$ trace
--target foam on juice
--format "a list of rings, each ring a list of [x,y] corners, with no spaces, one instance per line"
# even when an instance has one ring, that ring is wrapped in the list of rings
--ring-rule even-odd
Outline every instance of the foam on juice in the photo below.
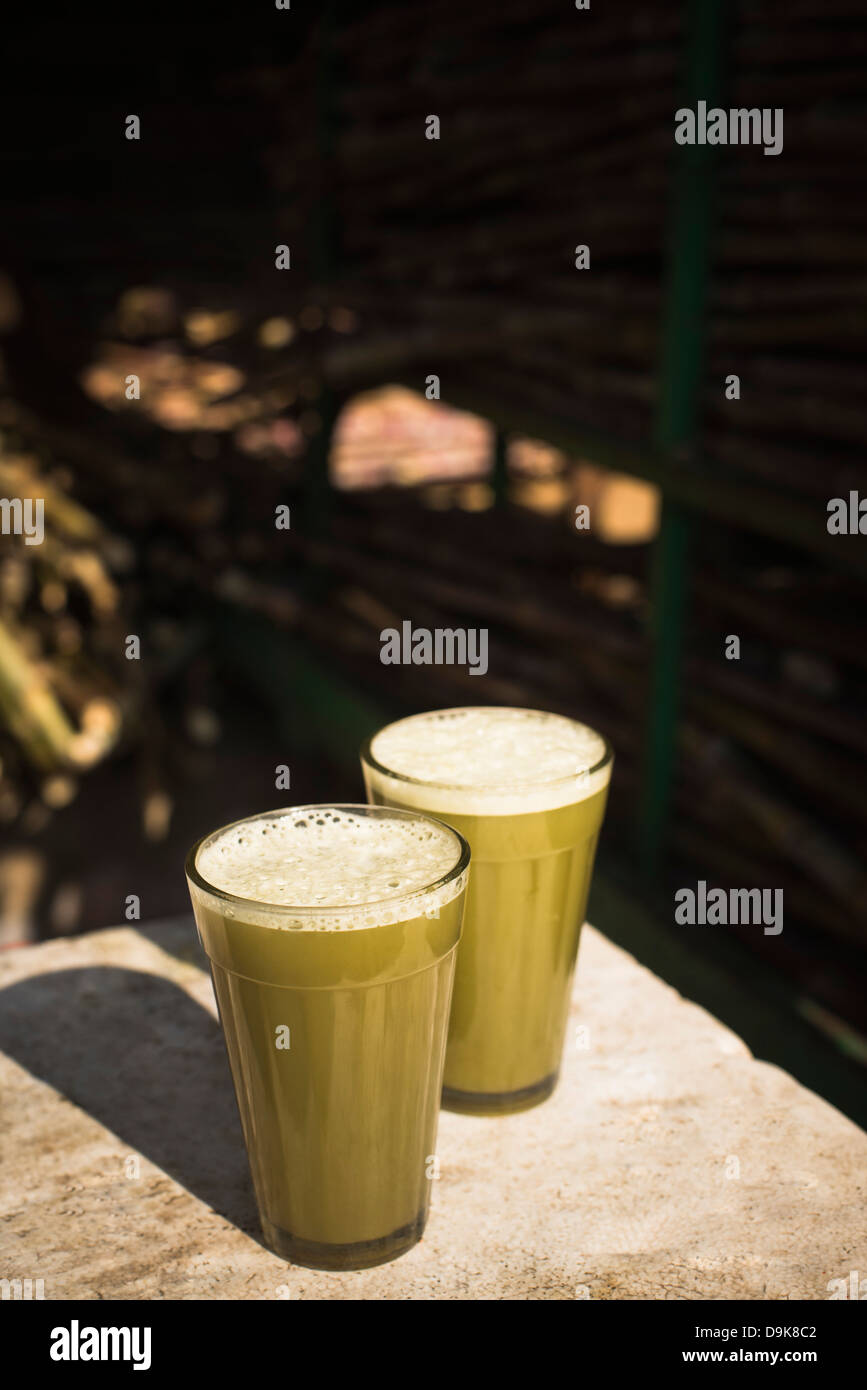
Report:
[[[308,806],[263,814],[233,824],[207,838],[197,850],[195,867],[206,886],[246,901],[235,909],[224,900],[216,900],[221,913],[275,928],[317,930],[349,930],[372,927],[433,913],[463,890],[465,872],[431,888],[458,866],[463,846],[453,831],[427,818],[388,810],[367,814],[344,807]]]
[[[466,707],[430,712],[406,718],[385,727],[373,739],[369,751],[377,766],[368,769],[374,785],[402,804],[419,807],[434,814],[505,815],[552,809],[584,800],[607,785],[612,767],[604,739],[588,726],[556,714],[510,707]]]

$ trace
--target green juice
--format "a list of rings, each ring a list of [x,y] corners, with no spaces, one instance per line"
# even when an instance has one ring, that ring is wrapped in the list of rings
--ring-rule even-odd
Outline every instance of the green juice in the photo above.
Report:
[[[459,946],[444,1075],[443,1105],[471,1114],[513,1113],[541,1102],[554,1090],[559,1072],[575,963],[607,795],[611,756],[605,741],[584,726],[532,711],[494,709],[444,711],[400,721],[376,736],[362,757],[369,800],[373,803],[421,808],[445,821],[470,842],[472,857],[463,931]],[[573,760],[576,770],[566,777],[548,776]],[[405,769],[415,768],[424,775],[411,779]],[[500,781],[512,767],[513,782]],[[443,783],[431,781],[436,766]]]
[[[334,841],[334,855],[312,856],[306,894],[284,882],[281,893],[303,898],[300,908],[219,891],[220,864],[203,873],[201,846],[191,854],[188,873],[199,934],[210,963],[265,1240],[273,1250],[296,1263],[331,1269],[361,1268],[396,1257],[420,1239],[428,1212],[447,1025],[466,883],[467,847],[445,827],[412,813],[395,833],[395,813],[360,808],[302,808],[282,814],[295,819],[278,828],[278,855],[271,849],[270,873],[280,864],[284,840],[304,840],[319,811],[328,816],[316,829],[320,841]],[[280,813],[231,826],[252,861],[262,825],[273,827]],[[388,841],[384,864],[375,865],[378,830]],[[317,902],[303,901],[316,878]],[[256,880],[255,871],[242,881],[246,892]],[[340,878],[342,893],[322,878]],[[428,840],[412,838],[418,827]]]

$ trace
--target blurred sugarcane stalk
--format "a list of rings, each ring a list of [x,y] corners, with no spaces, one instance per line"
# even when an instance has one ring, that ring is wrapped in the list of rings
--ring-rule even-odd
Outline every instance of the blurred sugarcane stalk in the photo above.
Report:
[[[76,740],[76,731],[54,693],[42,667],[27,655],[23,645],[6,624],[0,621],[0,713],[15,739],[21,744],[31,762],[45,771],[67,766],[74,762],[73,751]]]

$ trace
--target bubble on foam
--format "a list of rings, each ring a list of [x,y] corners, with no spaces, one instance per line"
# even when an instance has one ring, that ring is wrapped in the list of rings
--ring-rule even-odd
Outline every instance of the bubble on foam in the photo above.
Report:
[[[426,713],[401,720],[382,729],[371,742],[371,755],[384,770],[368,769],[373,787],[392,800],[437,814],[509,814],[550,809],[585,799],[608,784],[611,760],[600,768],[607,748],[602,737],[588,726],[553,713],[509,707],[466,707]]]
[[[197,852],[196,869],[209,886],[249,902],[232,910],[232,915],[266,925],[290,929],[345,930],[380,925],[426,914],[432,915],[464,887],[465,874],[436,889],[429,888],[456,868],[462,849],[453,832],[431,820],[379,812],[367,815],[335,807],[306,807],[249,818],[211,836]],[[268,906],[304,909],[295,920],[291,914],[268,914]],[[228,914],[230,905],[222,904],[220,910]]]

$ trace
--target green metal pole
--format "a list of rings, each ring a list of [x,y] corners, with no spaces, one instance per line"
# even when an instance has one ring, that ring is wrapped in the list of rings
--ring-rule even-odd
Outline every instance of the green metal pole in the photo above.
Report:
[[[698,426],[704,363],[704,321],[709,275],[717,146],[697,145],[675,146],[677,162],[662,331],[654,446],[669,457],[683,459],[689,456]],[[652,874],[657,868],[669,821],[675,759],[680,668],[687,604],[691,519],[683,508],[663,497],[660,531],[655,546],[651,579],[653,652],[649,694],[650,703],[643,785],[639,811],[639,853],[643,869]],[[684,55],[683,105],[695,109],[699,99],[718,106],[723,85],[723,56],[726,9],[725,0],[688,0],[689,33]],[[672,140],[674,144],[674,115],[672,111]]]
[[[338,112],[337,107],[336,44],[337,18],[334,0],[324,0],[319,13],[316,41],[315,119],[319,169],[317,196],[311,219],[310,263],[317,285],[325,291],[335,279],[339,257],[335,175]],[[326,530],[332,507],[333,496],[328,472],[334,429],[340,410],[340,403],[330,385],[324,379],[315,404],[320,426],[308,443],[305,485],[305,526],[309,534],[320,534]]]

